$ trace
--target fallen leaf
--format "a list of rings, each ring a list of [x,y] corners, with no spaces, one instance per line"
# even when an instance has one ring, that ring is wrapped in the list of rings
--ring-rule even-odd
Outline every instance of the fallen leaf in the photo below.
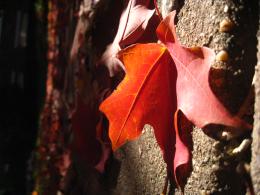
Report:
[[[252,128],[247,123],[235,116],[232,116],[229,112],[218,99],[211,90],[209,82],[209,73],[211,65],[215,58],[215,54],[212,49],[204,47],[196,47],[188,48],[181,45],[178,40],[175,31],[174,19],[175,17],[175,11],[173,11],[161,22],[157,29],[157,34],[161,42],[165,44],[169,51],[176,67],[178,74],[176,86],[178,107],[192,123],[201,128],[210,124],[217,124],[239,128]]]
[[[138,41],[138,40],[144,32],[145,31],[150,20],[155,13],[155,9],[148,9],[149,3],[150,5],[150,0],[129,0],[129,1],[128,5],[126,9],[122,14],[121,18],[120,19],[118,30],[114,40],[113,44],[117,44],[120,45],[120,48],[123,48]]]
[[[173,162],[182,164],[189,156],[189,152],[185,145],[176,131],[174,127],[174,116],[177,109],[176,86],[177,71],[169,52],[163,45],[153,43],[149,44],[138,44],[130,47],[120,52],[121,56],[120,58],[126,67],[126,76],[113,93],[101,104],[100,109],[105,114],[109,121],[109,136],[111,140],[113,150],[117,149],[127,141],[133,140],[141,134],[144,124],[149,124],[153,126],[156,139],[163,153],[163,157],[167,165],[167,169],[173,172]],[[174,158],[175,150],[184,154],[175,159]]]
[[[105,128],[103,124],[104,122],[102,115],[98,108],[100,103],[106,95],[110,91],[107,87],[110,85],[105,72],[102,67],[97,68],[91,71],[87,71],[84,66],[80,66],[78,78],[77,83],[77,101],[75,110],[72,115],[72,123],[73,137],[71,146],[73,150],[74,157],[82,162],[87,166],[91,167],[95,167],[99,172],[103,173],[104,171],[106,162],[110,155],[111,151],[111,146],[108,138],[100,135],[105,133],[107,128]]]
[[[78,96],[77,105],[77,107],[72,117],[72,121],[73,137],[72,144],[71,144],[73,152],[76,158],[80,160],[85,164],[89,166],[95,167],[98,163],[101,157],[102,153],[101,143],[97,140],[96,135],[96,126],[99,120],[99,115],[98,110],[89,103],[85,103],[82,101],[82,97]]]
[[[176,68],[168,63],[172,63],[170,55],[167,51],[166,48],[158,44],[139,44],[130,47],[124,50],[120,59],[123,61],[126,68],[126,76],[116,89],[100,106],[100,110],[105,113],[105,114],[109,120],[109,135],[112,142],[112,147],[114,151],[128,140],[132,140],[139,136],[142,130],[144,124],[150,123],[155,129],[159,129],[163,132],[169,129],[173,129],[173,118],[176,108],[175,93],[174,89],[176,84]],[[161,137],[161,144],[169,142]],[[157,136],[165,136],[162,132],[161,134]]]
[[[142,41],[142,37],[145,41],[150,38],[150,41],[154,41],[151,39],[155,38],[154,34],[155,33],[147,33],[146,36],[142,36],[145,32],[151,30],[149,29],[155,30],[155,26],[157,26],[159,21],[154,9],[149,9],[150,0],[129,0],[128,4],[126,8],[123,12],[120,19],[117,33],[112,43],[108,45],[99,62],[99,64],[104,64],[108,67],[109,73],[111,77],[115,75],[118,72],[123,69],[124,71],[124,66],[121,61],[117,57],[117,53],[123,48],[138,41],[138,42]]]
[[[192,144],[192,140],[191,133],[193,128],[192,124],[180,110],[175,111],[174,120],[174,127],[176,136],[175,151],[173,166],[173,170],[174,176],[175,181],[178,186],[182,187],[185,185],[187,177],[188,177],[192,169],[190,168],[192,167],[191,160],[191,152],[193,148]]]

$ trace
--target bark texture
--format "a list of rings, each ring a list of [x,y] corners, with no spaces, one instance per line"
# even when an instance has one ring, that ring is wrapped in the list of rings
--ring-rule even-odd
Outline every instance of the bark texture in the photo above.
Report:
[[[224,49],[228,54],[228,60],[216,60],[212,67],[212,72],[210,77],[210,81],[213,89],[222,102],[234,113],[238,111],[247,94],[250,87],[256,61],[255,55],[256,51],[256,20],[258,12],[256,8],[257,1],[230,1],[218,0],[220,1],[207,0],[203,1],[191,0],[180,1],[163,0],[158,3],[164,15],[175,7],[178,13],[177,33],[182,43],[187,46],[207,46],[215,50],[216,54]],[[240,144],[243,139],[251,137],[248,135],[244,135],[232,140],[224,140],[220,133],[206,135],[201,129],[194,128],[193,135],[193,161],[192,159],[193,170],[185,188],[186,194],[245,194],[247,181],[243,176],[236,171],[238,165],[248,162],[250,159],[248,150],[235,156],[231,154],[231,151]],[[112,194],[159,194],[163,188],[163,179],[165,175],[165,165],[162,160],[160,153],[152,132],[148,131],[144,131],[143,135],[136,142],[130,142],[117,152],[116,157],[121,163],[121,167],[116,188]],[[233,27],[225,32],[220,32],[220,23],[226,19],[232,22]],[[224,130],[219,128],[216,132]]]
[[[258,36],[257,34],[258,42],[258,51],[257,55],[258,61],[256,68],[255,77],[255,105],[254,122],[254,126],[253,133],[252,138],[253,136],[252,151],[252,152],[251,173],[253,182],[254,189],[256,194],[260,194],[260,176],[259,178],[260,172],[260,21],[259,19],[258,28]],[[259,3],[259,9],[260,7],[260,1]]]
[[[161,152],[154,135],[153,130],[150,126],[146,126],[141,137],[135,141],[130,142],[125,145],[117,151],[116,150],[115,156],[120,162],[121,165],[116,188],[113,190],[112,194],[118,195],[122,194],[126,195],[139,194],[143,194],[147,195],[154,194],[161,194],[164,186],[166,174],[166,166],[162,158]]]
[[[227,60],[216,60],[212,67],[211,81],[212,87],[216,94],[222,101],[233,113],[237,112],[247,93],[250,86],[255,64],[256,43],[255,36],[256,32],[253,8],[253,1],[251,5],[244,1],[204,1],[202,4],[191,0],[185,2],[179,13],[177,26],[178,34],[182,43],[189,46],[200,45],[204,45],[214,49],[217,55],[221,51],[226,51],[229,56]],[[245,194],[245,184],[248,182],[236,171],[236,167],[241,163],[248,162],[247,154],[249,150],[238,156],[231,155],[229,151],[238,146],[242,140],[246,138],[247,135],[228,141],[218,141],[209,137],[200,130],[195,130],[193,133],[194,148],[193,153],[193,171],[191,176],[188,180],[186,188],[186,193],[207,194]],[[225,20],[233,21],[234,27],[225,32],[221,32],[220,28],[221,24]],[[247,18],[251,18],[250,22]],[[223,129],[216,129],[220,131]]]

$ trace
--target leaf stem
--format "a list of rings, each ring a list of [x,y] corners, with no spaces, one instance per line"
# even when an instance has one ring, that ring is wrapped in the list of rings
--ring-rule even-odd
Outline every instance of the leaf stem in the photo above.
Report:
[[[129,4],[128,3],[127,7],[125,11],[128,11],[127,16],[126,23],[124,28],[123,33],[119,42],[120,43],[124,38],[127,27],[127,25],[129,20],[130,14],[130,10],[131,12],[133,0],[130,0]],[[124,13],[125,12],[121,13],[124,14]],[[128,8],[129,5],[129,9]]]

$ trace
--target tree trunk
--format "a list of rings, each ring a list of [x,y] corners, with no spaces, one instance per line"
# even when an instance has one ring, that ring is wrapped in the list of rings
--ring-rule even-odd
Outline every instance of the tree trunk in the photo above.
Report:
[[[212,79],[211,81],[213,89],[222,101],[233,113],[238,112],[250,87],[255,64],[256,42],[255,38],[256,32],[256,16],[257,12],[252,12],[253,6],[256,6],[256,1],[249,4],[245,1],[205,1],[200,4],[195,1],[186,1],[179,14],[178,33],[182,42],[186,45],[192,46],[197,45],[205,45],[215,50],[217,56],[212,71]],[[211,138],[199,130],[194,130],[193,135],[194,148],[193,151],[193,171],[191,176],[188,180],[186,188],[187,193],[205,194],[245,194],[245,185],[250,182],[236,171],[236,167],[243,163],[251,161],[247,157],[249,150],[238,156],[230,155],[229,150],[238,146],[242,140],[247,138],[247,135],[227,141],[219,141]],[[228,30],[225,32],[221,32],[221,25],[225,19],[232,21],[235,25],[233,29]],[[228,60],[219,60],[218,56],[222,50],[226,51],[229,56]]]
[[[256,49],[256,27],[258,14],[257,9],[257,1],[226,1],[222,0],[216,1],[211,0],[201,1],[192,0],[180,1],[163,0],[159,2],[163,15],[174,8],[178,11],[177,33],[182,44],[189,46],[207,46],[215,50],[216,54],[224,50],[228,55],[228,59],[224,60],[218,56],[212,66],[211,76],[211,82],[213,90],[230,111],[234,113],[238,112],[240,107],[248,93],[250,87],[256,61],[255,57]],[[213,135],[207,135],[200,129],[194,128],[192,135],[193,139],[193,157],[192,161],[193,169],[191,176],[188,179],[185,191],[188,194],[245,194],[247,189],[250,184],[247,173],[241,174],[240,167],[244,167],[245,163],[250,162],[249,151],[248,149],[236,155],[232,155],[231,151],[238,146],[245,139],[250,139],[250,135],[243,135],[236,138],[227,138],[220,133]],[[138,140],[133,142],[128,143],[114,155],[121,163],[121,169],[114,194],[157,194],[162,192],[164,187],[165,167],[161,157],[160,150],[157,145],[152,131],[146,130]],[[224,30],[220,30],[220,25],[224,20],[229,22],[230,28]],[[218,127],[217,131],[221,132],[224,130]]]
[[[256,68],[255,77],[255,105],[254,122],[254,126],[253,133],[252,138],[253,136],[252,151],[251,172],[255,193],[258,194],[260,193],[260,176],[259,178],[260,172],[260,71],[260,25],[260,21],[259,19],[258,28],[258,36],[257,34],[258,41],[258,51],[257,55],[258,61]],[[260,1],[259,3],[259,10],[260,8]]]
[[[210,74],[210,82],[213,90],[219,98],[231,112],[236,113],[240,110],[240,106],[244,101],[250,89],[256,61],[256,36],[258,17],[257,0],[248,1],[244,0],[217,1],[211,0],[200,1],[196,0],[158,0],[159,6],[164,16],[175,8],[177,12],[177,34],[182,44],[186,46],[206,46],[212,48],[217,55]],[[65,194],[130,194],[159,194],[165,191],[166,165],[163,160],[161,152],[154,136],[152,127],[146,125],[142,134],[137,140],[129,142],[115,152],[112,159],[103,175],[88,167],[72,155],[70,167],[65,177],[57,174],[57,167],[55,167],[56,172],[51,173],[52,178],[40,177],[39,181],[44,180],[48,183],[55,183],[55,188],[52,192],[60,188],[59,182],[63,184],[61,188]],[[89,94],[94,91],[87,91],[94,86],[94,79],[85,78],[81,80],[77,77],[83,77],[94,72],[97,59],[113,39],[116,29],[110,27],[117,25],[120,14],[116,17],[107,17],[107,15],[117,14],[115,10],[115,4],[122,1],[91,1],[85,0],[86,5],[95,4],[94,2],[105,3],[94,9],[90,6],[90,10],[83,10],[81,14],[87,19],[91,19],[88,26],[84,28],[79,27],[79,32],[73,41],[78,42],[72,51],[76,59],[66,58],[68,64],[57,62],[48,64],[56,67],[57,71],[53,71],[50,79],[55,79],[51,102],[46,105],[46,109],[54,114],[46,112],[46,125],[55,114],[60,113],[57,120],[60,127],[55,123],[49,124],[56,127],[55,132],[56,142],[61,141],[52,155],[53,161],[45,157],[46,165],[53,167],[58,158],[62,155],[58,147],[62,146],[66,155],[67,147],[65,137],[70,131],[69,122],[70,116],[62,96],[74,107],[76,86],[81,84],[83,89]],[[245,147],[241,150],[240,143],[250,143],[250,133],[243,133],[237,137],[225,132],[223,128],[210,127],[204,130],[194,127],[192,134],[193,145],[192,158],[192,171],[185,188],[185,194],[245,194],[250,188],[250,178],[245,169],[250,161],[250,150]],[[168,190],[168,194],[180,193],[170,184]],[[61,108],[57,108],[61,112],[53,111],[53,106],[57,99]],[[62,17],[57,17],[59,22],[63,23],[64,12]],[[56,45],[52,49],[60,46],[55,40],[51,42]],[[61,49],[57,58],[63,58]],[[64,78],[73,85],[64,84]],[[66,37],[58,34],[61,38],[61,44]],[[251,122],[250,114],[244,118]],[[42,127],[44,134],[49,127]],[[50,147],[48,139],[46,144],[46,148]],[[72,74],[67,79],[65,73]],[[231,151],[235,149],[239,150],[235,154]],[[56,78],[58,72],[60,72],[60,78]],[[252,176],[260,174],[259,172],[255,172]],[[76,80],[83,83],[72,83]],[[103,36],[105,30],[108,37]],[[58,28],[55,23],[55,33]],[[239,115],[245,115],[243,110]],[[53,0],[54,5],[59,4]],[[73,136],[66,140],[69,142]],[[68,100],[71,94],[71,102]],[[46,133],[47,139],[50,134]],[[50,35],[54,32],[50,30]],[[81,20],[83,26],[84,20]]]

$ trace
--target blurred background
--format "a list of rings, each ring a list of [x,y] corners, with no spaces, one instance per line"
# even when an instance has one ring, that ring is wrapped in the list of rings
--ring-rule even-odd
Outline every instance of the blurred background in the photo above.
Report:
[[[29,160],[31,155],[32,150],[35,144],[38,122],[39,111],[44,93],[44,89],[46,66],[44,54],[45,47],[44,43],[44,39],[38,39],[42,35],[36,32],[45,32],[40,28],[44,28],[44,21],[41,22],[37,21],[35,12],[37,4],[34,0],[0,0],[0,95],[1,99],[0,104],[0,189],[0,195],[6,195],[10,194],[17,195],[21,195],[26,194],[26,185],[30,185],[30,178],[26,170],[31,168]]]

